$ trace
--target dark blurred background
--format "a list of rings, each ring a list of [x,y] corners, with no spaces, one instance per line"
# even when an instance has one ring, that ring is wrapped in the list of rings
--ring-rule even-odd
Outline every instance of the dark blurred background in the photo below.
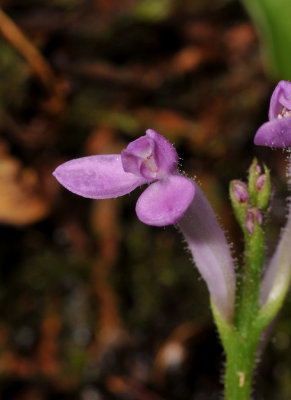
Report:
[[[0,394],[3,400],[31,400],[70,399],[95,400],[217,400],[222,394],[222,372],[224,357],[210,313],[208,294],[204,283],[193,266],[181,237],[174,227],[156,228],[143,225],[136,217],[134,208],[141,189],[117,200],[93,201],[76,196],[62,188],[51,175],[56,166],[69,159],[93,154],[117,153],[148,128],[155,129],[174,144],[181,158],[181,168],[200,183],[216,211],[239,260],[243,244],[241,234],[233,218],[228,197],[229,180],[246,178],[246,172],[255,154],[271,168],[275,190],[268,234],[270,252],[274,247],[284,219],[287,188],[285,176],[285,153],[254,147],[253,138],[256,129],[266,119],[270,94],[277,80],[291,78],[289,37],[284,30],[284,15],[290,23],[291,8],[265,9],[270,29],[264,32],[264,23],[245,1],[252,20],[241,2],[229,0],[2,0],[0,13]],[[289,295],[258,370],[256,381],[256,400],[291,400],[290,299]]]

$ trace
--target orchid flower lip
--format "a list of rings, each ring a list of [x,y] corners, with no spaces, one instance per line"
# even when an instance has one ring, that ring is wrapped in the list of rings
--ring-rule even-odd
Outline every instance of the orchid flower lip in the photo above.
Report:
[[[283,118],[277,118],[263,124],[257,131],[253,142],[257,145],[273,147],[283,148],[291,146],[291,117],[285,117]]]
[[[180,175],[176,174],[172,174],[165,179],[154,182],[142,193],[137,202],[136,207],[136,212],[139,219],[146,224],[157,226],[164,226],[177,223],[183,216],[187,210],[193,199],[195,194],[195,188],[191,180]]]

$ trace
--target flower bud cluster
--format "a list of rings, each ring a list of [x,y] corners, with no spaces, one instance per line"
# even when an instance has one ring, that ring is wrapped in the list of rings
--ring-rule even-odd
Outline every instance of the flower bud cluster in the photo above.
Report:
[[[262,169],[255,158],[253,161],[249,170],[248,183],[238,180],[233,180],[230,185],[230,196],[235,215],[243,231],[253,234],[257,226],[261,226],[263,222],[263,213],[268,209],[271,195],[271,190],[270,171],[264,164],[264,170],[262,173]]]

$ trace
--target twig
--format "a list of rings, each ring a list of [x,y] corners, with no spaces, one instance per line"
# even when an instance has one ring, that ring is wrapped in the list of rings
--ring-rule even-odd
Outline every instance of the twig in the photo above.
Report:
[[[56,91],[56,79],[54,74],[51,68],[45,59],[38,50],[31,42],[22,31],[10,18],[0,7],[0,31],[5,39],[26,59],[31,68],[38,77],[48,91],[51,93]]]

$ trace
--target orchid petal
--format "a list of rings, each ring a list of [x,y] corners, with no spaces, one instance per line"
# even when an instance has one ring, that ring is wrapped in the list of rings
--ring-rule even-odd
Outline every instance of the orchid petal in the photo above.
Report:
[[[151,129],[147,129],[146,136],[154,140],[155,144],[155,155],[157,159],[158,168],[163,171],[167,173],[171,173],[175,171],[177,167],[178,163],[178,156],[176,151],[173,145],[161,135],[155,131]]]
[[[269,119],[271,120],[277,118],[282,109],[282,107],[284,107],[289,110],[291,110],[291,82],[281,80],[277,85],[273,92],[272,96],[271,96],[269,112]]]
[[[90,156],[71,160],[61,165],[55,170],[53,174],[60,183],[66,188],[72,192],[84,197],[98,199],[114,198],[129,193],[137,187],[150,181],[149,180],[124,171],[121,162],[121,155],[112,155],[104,155]]]
[[[166,179],[152,183],[141,195],[138,200],[136,206],[136,212],[139,219],[143,222],[149,225],[160,226],[164,226],[177,223],[178,220],[183,216],[193,199],[195,191],[193,183],[188,179],[179,175],[171,175]]]
[[[133,173],[137,175],[142,176],[148,179],[157,179],[158,167],[155,162],[155,156],[154,158],[155,150],[155,144],[154,140],[146,136],[142,136],[129,144],[126,149],[122,150],[121,154],[121,158],[124,171]]]
[[[257,131],[253,142],[257,145],[267,146],[274,147],[282,147],[280,148],[291,146],[291,117],[286,117],[282,118],[277,118],[263,124]]]

